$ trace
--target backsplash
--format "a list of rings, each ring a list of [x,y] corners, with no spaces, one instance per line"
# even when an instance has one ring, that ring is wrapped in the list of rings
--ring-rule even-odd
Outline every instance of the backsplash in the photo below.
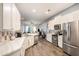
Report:
[[[0,31],[0,42],[9,41],[14,40],[16,37],[14,32],[8,31]]]

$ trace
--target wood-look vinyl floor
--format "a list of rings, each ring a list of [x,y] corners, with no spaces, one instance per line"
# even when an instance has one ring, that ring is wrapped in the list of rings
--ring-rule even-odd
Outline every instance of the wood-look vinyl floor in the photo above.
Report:
[[[39,43],[31,47],[25,51],[25,56],[63,56],[64,52],[63,54],[63,50],[61,50],[61,49],[57,47],[45,40],[42,40],[42,39],[37,42]]]

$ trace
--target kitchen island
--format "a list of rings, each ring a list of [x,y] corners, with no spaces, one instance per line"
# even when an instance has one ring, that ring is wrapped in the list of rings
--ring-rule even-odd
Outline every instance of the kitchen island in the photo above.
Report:
[[[36,34],[32,35],[34,34],[29,34],[24,37],[16,38],[16,39],[12,41],[2,42],[0,44],[0,56],[24,56],[25,54],[25,50],[34,45],[34,35]]]
[[[22,45],[24,41],[25,37],[21,37],[23,38],[16,38],[15,40],[11,41],[4,42],[0,43],[0,55],[2,56],[6,55],[4,56],[9,55],[15,52],[15,51],[19,51],[22,47]]]

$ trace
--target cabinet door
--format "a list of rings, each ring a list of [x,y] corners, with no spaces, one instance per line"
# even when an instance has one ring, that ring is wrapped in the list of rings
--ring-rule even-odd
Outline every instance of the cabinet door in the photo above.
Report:
[[[34,43],[34,36],[32,36],[31,41],[31,45],[35,44]]]
[[[52,35],[51,34],[47,34],[47,41],[48,41],[52,43]]]
[[[20,26],[21,22],[20,18],[21,18],[20,14],[15,4],[12,4],[12,28],[14,31],[19,30],[20,30]]]
[[[29,38],[27,37],[26,41],[27,39],[27,48],[29,48]]]
[[[4,3],[6,4],[3,4],[3,29],[7,29],[10,30],[11,28],[12,23],[11,20],[12,13],[11,12],[12,9],[11,8],[12,5],[8,3]]]
[[[25,44],[27,50],[28,47],[28,40],[26,38],[26,43]]]
[[[33,44],[33,43],[34,39],[33,41],[34,37],[32,35],[29,40],[29,46],[32,46]]]
[[[63,36],[61,35],[62,36],[58,36],[58,46],[62,48],[63,46]]]
[[[31,39],[29,39],[29,48],[31,45]]]
[[[2,20],[3,16],[3,6],[1,2],[0,5],[0,30],[2,30],[3,25],[2,27],[3,18]]]
[[[20,22],[21,20],[20,19],[21,17],[19,12],[18,9],[17,9],[15,4],[14,4],[7,3],[3,4],[3,29],[14,30],[12,31],[20,30]]]

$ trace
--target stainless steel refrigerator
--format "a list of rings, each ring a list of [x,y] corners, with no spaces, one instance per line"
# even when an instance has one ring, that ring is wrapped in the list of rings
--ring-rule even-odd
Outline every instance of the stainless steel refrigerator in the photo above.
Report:
[[[64,52],[70,55],[75,56],[79,56],[79,21],[72,21],[74,22],[64,23],[63,26],[63,46]]]

